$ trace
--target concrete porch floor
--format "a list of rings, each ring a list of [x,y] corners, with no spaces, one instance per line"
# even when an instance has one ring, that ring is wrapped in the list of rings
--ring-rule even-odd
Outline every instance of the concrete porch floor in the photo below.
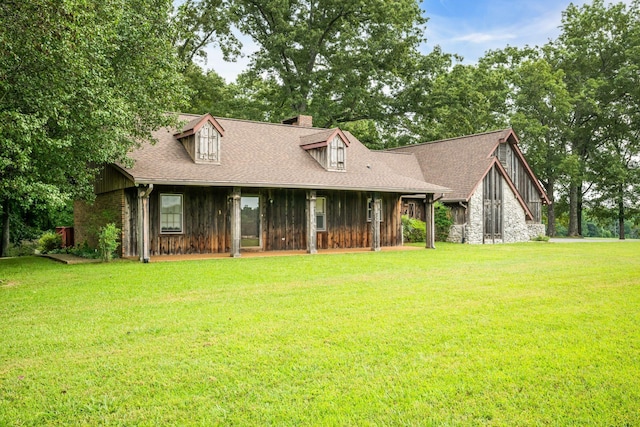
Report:
[[[305,250],[277,251],[259,251],[245,250],[241,251],[241,258],[264,257],[298,256],[303,255],[307,255],[311,256],[329,254],[363,253],[372,252],[370,248],[357,248],[355,249],[332,249],[318,250],[317,254],[313,255],[308,254]],[[160,262],[192,260],[223,259],[228,259],[232,258],[229,253],[218,253],[214,254],[191,254],[169,255],[156,255],[151,257],[149,263]],[[381,248],[382,252],[402,251],[413,250],[425,250],[425,247],[407,246],[398,246],[396,247],[385,247]],[[138,257],[127,257],[124,259],[138,260]]]

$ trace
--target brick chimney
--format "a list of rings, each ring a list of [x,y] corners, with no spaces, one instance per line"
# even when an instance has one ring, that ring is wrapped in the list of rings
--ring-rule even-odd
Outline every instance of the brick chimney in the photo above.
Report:
[[[299,115],[294,117],[293,117],[282,121],[282,124],[286,124],[295,126],[304,127],[313,127],[313,122],[312,124],[313,119],[312,116],[306,115]]]

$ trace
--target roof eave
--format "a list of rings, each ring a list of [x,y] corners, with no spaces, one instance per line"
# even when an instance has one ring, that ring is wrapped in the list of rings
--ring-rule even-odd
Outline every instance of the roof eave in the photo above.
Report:
[[[146,185],[151,184],[156,185],[179,186],[216,187],[266,188],[299,189],[357,191],[364,191],[394,193],[406,193],[433,194],[440,193],[447,194],[453,190],[438,186],[421,188],[391,187],[374,186],[368,187],[347,186],[314,184],[293,184],[287,183],[253,182],[219,181],[214,182],[191,180],[163,180],[144,178],[132,179],[135,185]]]

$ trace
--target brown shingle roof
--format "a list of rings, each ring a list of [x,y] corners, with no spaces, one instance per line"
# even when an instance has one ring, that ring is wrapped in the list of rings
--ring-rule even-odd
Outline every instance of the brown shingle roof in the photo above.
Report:
[[[329,189],[417,193],[438,193],[450,191],[443,187],[431,184],[416,174],[400,174],[383,160],[391,153],[382,156],[371,151],[348,132],[343,133],[349,141],[346,172],[327,171],[307,152],[300,145],[302,137],[326,133],[324,129],[230,119],[215,118],[226,132],[220,141],[220,164],[195,164],[182,145],[174,136],[175,130],[160,130],[154,134],[158,141],[155,145],[146,144],[129,155],[136,161],[132,168],[120,167],[133,178],[136,183],[174,184],[218,186],[265,187]],[[202,116],[180,115],[181,120],[192,121]]]
[[[443,201],[468,200],[478,184],[489,169],[494,160],[492,155],[501,140],[503,140],[513,134],[511,128],[497,131],[407,146],[389,150],[394,153],[406,153],[415,155],[420,166],[425,180],[432,183],[450,188],[452,192],[443,197]]]

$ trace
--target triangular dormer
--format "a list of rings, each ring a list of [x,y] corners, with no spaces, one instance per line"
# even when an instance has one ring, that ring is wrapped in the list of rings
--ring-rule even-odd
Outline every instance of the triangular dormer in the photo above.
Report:
[[[214,117],[207,113],[194,119],[185,125],[181,132],[174,135],[182,144],[189,154],[195,163],[220,164],[220,141],[224,134],[224,130]]]
[[[349,145],[349,140],[339,128],[334,128],[314,134],[300,137],[300,146],[305,150],[321,165],[328,171],[335,171],[344,172],[347,168],[347,149]]]

